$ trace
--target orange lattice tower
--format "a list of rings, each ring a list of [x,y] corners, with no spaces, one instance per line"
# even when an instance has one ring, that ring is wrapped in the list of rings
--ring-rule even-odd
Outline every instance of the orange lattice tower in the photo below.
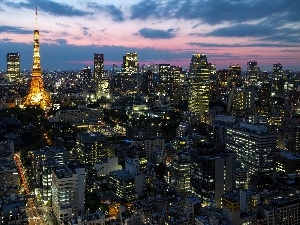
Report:
[[[33,59],[32,78],[30,86],[30,89],[27,95],[28,96],[25,96],[23,104],[25,107],[30,106],[40,106],[43,110],[47,107],[51,106],[51,102],[49,93],[45,90],[43,81],[42,76],[42,71],[40,65],[39,41],[39,31],[37,27],[37,8],[36,11],[36,28],[34,31],[34,46]]]

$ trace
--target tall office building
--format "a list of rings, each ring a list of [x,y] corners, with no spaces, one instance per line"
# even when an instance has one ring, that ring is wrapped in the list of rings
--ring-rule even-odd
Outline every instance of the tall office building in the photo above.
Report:
[[[276,134],[271,134],[268,130],[267,126],[258,124],[254,124],[245,122],[242,122],[237,125],[227,127],[225,137],[226,148],[237,153],[237,159],[241,164],[242,167],[247,169],[248,173],[248,176],[254,174],[270,175],[274,172],[275,166],[275,161],[277,138]]]
[[[142,93],[147,94],[154,93],[154,76],[153,72],[149,69],[147,70],[142,72],[141,77],[141,84],[140,89]]]
[[[102,97],[108,97],[109,95],[109,77],[108,73],[105,73],[104,68],[104,54],[98,54],[94,53],[94,78],[96,85],[96,98],[98,99]]]
[[[241,121],[242,119],[247,118],[252,115],[255,114],[256,110],[256,91],[254,87],[242,87],[238,88],[233,88],[229,96],[228,103],[228,112],[232,114],[236,119],[237,121]]]
[[[237,88],[242,86],[243,85],[242,70],[241,66],[238,64],[236,65],[231,65],[229,68],[228,79],[227,81],[228,89],[226,90],[230,91],[234,88],[236,87]]]
[[[255,61],[251,61],[247,62],[247,74],[249,83],[247,84],[251,85],[255,85],[259,79],[260,68],[257,66],[257,62]]]
[[[263,82],[259,88],[257,92],[258,97],[257,106],[257,110],[258,114],[265,116],[268,116],[271,108],[271,84],[268,82]]]
[[[199,117],[200,121],[204,121],[209,109],[209,77],[210,73],[209,66],[206,55],[202,54],[194,54],[191,59],[189,70],[189,78],[190,84],[189,101],[188,106],[191,113]]]
[[[184,79],[182,72],[182,67],[178,66],[172,66],[169,64],[159,64],[159,84],[161,87],[160,89],[165,92],[171,96],[172,96],[177,85],[178,87],[180,83],[183,83]]]
[[[159,83],[160,85],[162,90],[168,93],[173,90],[173,83],[174,81],[172,75],[171,65],[169,64],[159,64]]]
[[[42,73],[42,71],[40,65],[39,41],[39,30],[36,28],[34,31],[34,47],[33,60],[32,77],[29,91],[27,95],[25,96],[23,105],[26,107],[29,106],[36,106],[36,105],[43,109],[52,105],[49,93],[45,90],[43,82]],[[36,14],[37,16],[37,12],[36,10]],[[37,17],[36,20],[37,22]]]
[[[190,192],[190,187],[191,167],[191,156],[189,153],[185,152],[179,152],[178,154],[177,152],[176,159],[172,163],[174,168],[175,174],[175,179],[177,191],[186,193]]]
[[[123,62],[121,71],[116,73],[114,77],[114,85],[115,91],[125,93],[136,93],[139,89],[140,85],[140,81],[138,63],[138,58],[137,53],[133,52],[134,53],[128,53],[124,56],[123,57]]]
[[[108,157],[107,149],[104,148],[104,144],[107,142],[106,137],[106,136],[100,133],[94,133],[80,132],[82,133],[77,133],[76,143],[74,147],[73,151],[77,156],[79,161],[84,164],[87,165],[91,165],[91,166],[96,162],[102,161],[106,158]]]
[[[284,79],[282,67],[282,64],[278,63],[277,64],[273,64],[272,79],[272,91],[271,95],[274,96],[282,96],[284,92]]]
[[[228,69],[224,69],[222,70],[218,70],[216,75],[217,77],[216,79],[219,85],[219,91],[221,100],[225,102],[227,101],[227,93],[228,87],[227,89],[228,83],[228,77],[229,71]]]
[[[20,54],[18,53],[7,53],[7,76],[10,82],[14,81],[20,77]]]
[[[123,58],[122,71],[125,72],[136,72],[134,73],[138,72],[138,56],[136,52],[132,52],[134,53],[126,53],[125,57],[124,55]]]
[[[103,76],[104,72],[104,54],[98,54],[94,53],[94,79],[99,79]]]
[[[92,83],[92,79],[93,80],[91,68],[89,66],[85,66],[87,67],[82,68],[82,70],[80,74],[80,78],[82,79],[84,83]]]
[[[226,191],[230,191],[235,188],[236,178],[235,174],[236,168],[236,153],[222,150],[220,149],[214,149],[207,147],[209,148],[196,150],[192,152],[191,159],[192,160],[191,167],[191,175],[190,179],[191,185],[191,191],[202,199],[203,204],[215,204],[216,208],[221,206],[221,197]]]

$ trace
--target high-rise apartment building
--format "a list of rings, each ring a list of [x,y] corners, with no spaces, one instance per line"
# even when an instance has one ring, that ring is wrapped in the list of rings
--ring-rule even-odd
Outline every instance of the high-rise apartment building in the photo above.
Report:
[[[190,90],[189,95],[189,111],[193,114],[199,117],[200,120],[205,120],[205,117],[208,112],[209,106],[209,75],[210,73],[206,55],[202,54],[193,54],[191,60],[189,71]]]
[[[14,81],[20,77],[20,53],[7,53],[7,76],[9,80],[10,81]]]
[[[51,201],[52,195],[51,191],[52,183],[52,170],[57,167],[58,167],[65,162],[69,161],[69,152],[64,148],[57,147],[53,146],[49,147],[50,146],[45,146],[39,150],[33,152],[31,158],[32,156],[32,163],[33,175],[35,180],[35,184],[40,190],[41,199],[46,203]]]
[[[78,216],[84,211],[85,195],[84,193],[85,189],[85,182],[86,176],[84,168],[79,166],[68,164],[63,164],[59,167],[53,168],[52,173],[52,203],[53,211],[55,216],[58,221],[66,221],[74,216]]]

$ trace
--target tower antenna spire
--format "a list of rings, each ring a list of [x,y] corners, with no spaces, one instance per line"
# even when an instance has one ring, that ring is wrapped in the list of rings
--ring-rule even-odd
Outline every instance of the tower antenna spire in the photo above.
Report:
[[[36,7],[36,29],[38,29],[38,18],[37,9],[37,5]]]

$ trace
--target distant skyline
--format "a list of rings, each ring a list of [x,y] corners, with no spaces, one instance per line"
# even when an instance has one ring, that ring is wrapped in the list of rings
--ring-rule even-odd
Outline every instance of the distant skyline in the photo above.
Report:
[[[217,64],[217,69],[227,68],[232,64],[240,64],[245,71],[247,61],[257,61],[261,70],[271,71],[273,63],[282,63],[284,70],[300,71],[300,1],[292,0],[165,0],[161,1],[153,0],[103,0],[99,1],[93,0],[5,0],[0,2],[0,70],[6,70],[6,52],[19,52],[21,56],[21,69],[31,69],[32,65],[33,45],[33,31],[36,27],[35,9],[38,8],[38,28],[40,32],[40,43],[41,65],[42,69],[80,69],[86,66],[93,66],[93,53],[104,53],[105,68],[109,69],[113,63],[117,64],[119,69],[122,62],[122,57],[128,52],[138,52],[138,64],[159,63],[167,63],[188,68],[192,54],[198,53],[206,54],[209,62]]]

